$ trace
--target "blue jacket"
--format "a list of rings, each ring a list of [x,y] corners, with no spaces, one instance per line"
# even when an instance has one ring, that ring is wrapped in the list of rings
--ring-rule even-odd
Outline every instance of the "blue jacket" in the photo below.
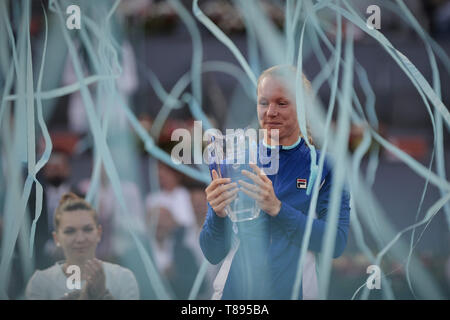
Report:
[[[277,174],[267,176],[272,182],[276,196],[282,203],[280,212],[275,218],[262,211],[258,219],[236,223],[240,243],[232,263],[224,289],[222,299],[290,299],[297,269],[303,235],[306,228],[307,216],[312,193],[307,197],[304,182],[299,185],[297,179],[308,179],[310,174],[310,150],[302,138],[297,143],[290,147],[279,147],[279,168]],[[200,246],[205,256],[210,263],[217,264],[225,258],[231,248],[232,222],[228,217],[222,218],[217,216],[208,202],[208,212],[200,236]],[[332,171],[325,160],[321,181],[322,185],[319,194],[316,211],[317,218],[313,222],[311,236],[308,250],[316,253],[320,252],[326,227],[326,221],[331,191]],[[339,257],[345,249],[349,224],[350,209],[349,204],[350,194],[344,189],[342,195],[335,242],[334,258]],[[300,290],[299,299],[302,299],[302,290]],[[317,151],[317,162],[321,153]]]

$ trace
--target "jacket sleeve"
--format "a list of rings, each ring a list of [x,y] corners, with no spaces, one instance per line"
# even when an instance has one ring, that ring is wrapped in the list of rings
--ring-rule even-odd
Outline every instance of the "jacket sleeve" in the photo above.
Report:
[[[332,171],[329,171],[326,177],[323,185],[319,192],[316,210],[318,218],[313,220],[310,240],[308,248],[312,251],[320,252],[322,248],[322,243],[326,228],[331,193],[332,179]],[[304,233],[306,229],[308,209],[300,210],[293,207],[282,201],[280,212],[275,218],[279,223],[283,225],[289,239],[300,246],[302,242]],[[344,188],[341,195],[341,201],[338,216],[337,228],[333,258],[339,257],[344,251],[346,244],[350,218],[349,219],[350,209],[349,203],[350,197],[348,191]]]
[[[229,252],[231,245],[231,236],[228,218],[224,218],[218,217],[208,202],[208,209],[206,218],[202,229],[200,233],[200,246],[205,257],[212,264],[217,264],[223,260]]]

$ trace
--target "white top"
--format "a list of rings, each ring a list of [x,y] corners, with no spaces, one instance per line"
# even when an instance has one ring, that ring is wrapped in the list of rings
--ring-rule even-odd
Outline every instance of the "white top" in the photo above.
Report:
[[[162,190],[155,194],[148,195],[146,199],[146,206],[147,210],[159,207],[163,207],[169,210],[177,224],[185,228],[184,243],[193,250],[197,250],[196,247],[199,246],[197,236],[195,216],[189,192],[185,187],[178,186],[171,191]]]
[[[157,241],[149,241],[151,247],[153,252],[156,265],[159,271],[163,274],[167,269],[171,267],[174,262],[174,249],[175,243],[173,237],[168,237],[160,244],[158,244]]]
[[[58,300],[68,293],[77,289],[67,289],[67,277],[64,273],[62,267],[64,261],[59,261],[52,266],[44,270],[37,270],[30,279],[27,285],[25,295],[28,300]],[[105,274],[106,287],[115,300],[139,300],[139,288],[135,276],[130,270],[115,264],[106,262],[102,262]],[[84,279],[81,283],[81,289],[84,285]]]
[[[163,207],[169,210],[178,224],[185,227],[192,227],[195,223],[195,215],[193,210],[190,196],[189,192],[186,188],[178,186],[171,191],[162,190],[155,194],[151,194],[147,196],[146,200],[146,204],[147,210],[152,208]]]

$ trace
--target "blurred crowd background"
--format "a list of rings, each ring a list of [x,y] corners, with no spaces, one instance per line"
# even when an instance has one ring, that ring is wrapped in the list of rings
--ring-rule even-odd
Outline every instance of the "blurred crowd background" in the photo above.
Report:
[[[135,163],[122,159],[120,149],[113,154],[119,168],[134,167],[139,174],[120,177],[135,231],[143,239],[160,272],[167,280],[175,296],[180,299],[187,298],[203,258],[198,242],[198,236],[206,214],[205,184],[190,178],[149,156],[138,136],[134,135],[127,142],[138,152]],[[116,84],[140,122],[162,149],[169,153],[174,144],[169,138],[176,127],[192,130],[194,120],[186,104],[172,111],[157,138],[151,129],[163,103],[151,84],[151,74],[155,75],[164,89],[170,91],[181,76],[190,70],[192,57],[192,39],[169,1],[134,0],[121,2],[113,19],[120,27],[120,59],[123,70]],[[45,114],[53,145],[51,157],[37,178],[44,186],[44,202],[36,233],[34,268],[43,270],[62,257],[51,236],[54,210],[62,194],[71,190],[84,197],[89,189],[94,159],[91,135],[80,92],[46,101]],[[355,57],[366,70],[376,96],[375,108],[381,135],[425,165],[429,163],[433,147],[433,133],[428,113],[419,95],[410,81],[382,48],[371,38],[355,29]],[[425,182],[388,151],[381,149],[378,169],[373,189],[393,225],[399,230],[413,223],[420,201]],[[103,227],[103,237],[98,249],[98,258],[126,266],[133,271],[139,283],[142,299],[155,299],[139,256],[127,232],[117,219],[119,207],[103,169],[96,207]],[[219,73],[203,73],[203,110],[213,125],[219,129],[243,127],[254,120],[256,106],[233,77]],[[437,280],[446,297],[450,299],[450,239],[448,226],[443,212],[438,214],[426,228],[415,252],[428,270]],[[334,261],[330,298],[348,299],[367,278],[366,268],[370,263],[360,252],[352,233],[343,256]],[[381,32],[402,52],[409,58],[431,83],[431,70],[425,48],[417,34],[394,13],[382,7]],[[424,28],[446,53],[450,55],[450,0],[406,0],[406,4]],[[209,0],[200,2],[200,7],[232,40],[244,55],[248,56],[247,35],[244,21],[231,1]],[[405,261],[396,261],[388,256],[383,260],[382,270],[387,276],[382,281],[390,281],[398,298],[413,298],[405,279]],[[198,23],[201,32],[204,60],[225,61],[237,65],[235,58],[221,43]],[[36,71],[41,53],[45,20],[40,1],[33,1],[30,29]],[[57,58],[45,66],[55,74],[55,88],[77,81],[66,49],[61,48]],[[8,294],[11,299],[21,299],[29,275],[20,262],[20,250],[15,251]],[[273,22],[282,29],[284,21],[283,1],[262,1]],[[216,268],[210,265],[198,298],[210,299]],[[306,54],[304,64],[306,75],[312,78],[321,70],[315,55]],[[442,100],[446,106],[450,105],[449,73],[441,72]],[[433,186],[429,186],[420,214],[439,198],[439,191]],[[362,139],[363,129],[353,126],[348,144],[353,151]],[[365,16],[365,9],[377,0],[353,0],[353,5]],[[84,50],[79,50],[86,75],[95,72]],[[447,164],[450,157],[449,127],[444,130],[444,141]],[[318,94],[322,101],[329,101],[329,88],[323,87]],[[30,222],[34,216],[34,199],[30,198],[28,210]],[[126,118],[118,113],[116,125],[128,126]],[[323,12],[323,20],[333,24],[332,13]],[[43,153],[44,141],[39,137],[38,154]],[[184,7],[191,12],[192,1],[183,0]],[[355,91],[363,97],[363,89],[355,82]],[[259,62],[262,69],[269,66],[262,57]],[[331,26],[328,36],[334,42],[334,31]],[[49,17],[49,33],[54,32],[51,17]],[[121,137],[110,137],[111,146]],[[106,104],[99,101],[98,108],[109,108]],[[367,158],[360,170],[367,170]],[[381,298],[376,291],[369,298]],[[150,241],[149,234],[154,234],[156,241]],[[93,84],[88,87],[94,92],[97,87]],[[0,193],[0,205],[5,200]],[[0,210],[0,233],[2,215]],[[344,28],[353,26],[344,23]]]

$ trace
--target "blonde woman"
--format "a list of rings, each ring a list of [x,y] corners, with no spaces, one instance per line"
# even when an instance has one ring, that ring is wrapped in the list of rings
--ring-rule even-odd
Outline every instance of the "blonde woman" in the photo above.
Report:
[[[299,255],[302,244],[312,194],[306,195],[307,186],[313,182],[309,181],[311,159],[310,150],[300,132],[295,94],[295,79],[296,69],[292,66],[275,66],[263,72],[258,80],[257,91],[257,113],[260,127],[267,130],[267,134],[258,147],[267,150],[262,154],[278,153],[279,167],[277,172],[268,174],[263,171],[261,162],[256,166],[251,164],[253,171],[242,171],[253,183],[242,181],[233,182],[228,178],[219,177],[216,171],[212,172],[213,179],[205,191],[208,202],[207,216],[200,235],[200,245],[205,256],[213,265],[224,261],[214,284],[214,299],[291,299],[298,266]],[[320,253],[327,223],[327,218],[333,175],[331,168],[326,161],[320,181],[320,189],[306,259],[303,269],[302,287],[295,299],[313,299],[318,297],[318,284],[316,270],[316,253]],[[239,190],[256,200],[261,212],[257,219],[237,223],[233,226],[225,210],[226,206],[234,200]],[[349,225],[349,192],[343,191],[341,200],[333,258],[341,255],[346,245]],[[275,137],[270,136],[273,129],[279,134]],[[308,88],[309,83],[304,76],[303,80]],[[317,150],[317,160],[321,152]]]
[[[135,277],[131,271],[118,265],[96,259],[96,249],[101,239],[102,228],[98,221],[97,213],[85,200],[72,193],[67,193],[62,196],[54,215],[54,230],[53,235],[56,246],[62,248],[65,260],[56,263],[48,269],[36,271],[29,281],[26,290],[26,299],[53,300],[62,299],[85,300],[117,299],[121,300],[139,299],[139,289]],[[79,285],[77,289],[76,277],[77,269],[79,273]]]

